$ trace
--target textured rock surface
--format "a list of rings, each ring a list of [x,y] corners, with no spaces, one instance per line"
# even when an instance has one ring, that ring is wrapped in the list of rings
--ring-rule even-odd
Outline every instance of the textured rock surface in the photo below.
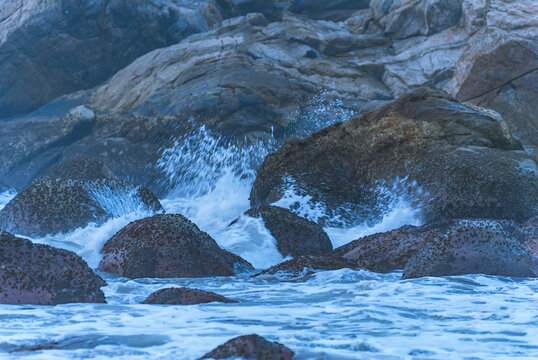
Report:
[[[0,303],[9,304],[27,304],[50,305],[80,302],[105,303],[105,297],[100,288],[106,286],[106,282],[92,272],[84,260],[74,253],[66,250],[57,249],[47,245],[35,244],[28,240],[19,238],[5,232],[0,232]]]
[[[237,302],[212,292],[209,292],[196,289],[191,289],[183,287],[184,288],[168,288],[159,290],[149,295],[143,302],[143,304],[177,305],[188,305],[216,302],[229,303],[233,303]]]
[[[280,264],[275,265],[255,275],[256,276],[269,274],[272,275],[279,273],[295,276],[302,275],[317,270],[337,270],[345,268],[354,269],[360,268],[360,267],[355,260],[351,260],[337,256],[302,256],[286,261]]]
[[[297,192],[307,194],[328,208],[330,215],[338,215],[352,219],[376,219],[393,200],[391,194],[400,193],[422,206],[423,217],[427,221],[439,218],[457,218],[474,217],[525,220],[532,216],[538,203],[538,173],[535,162],[521,150],[521,144],[512,138],[505,122],[494,113],[461,104],[442,91],[431,89],[418,89],[393,101],[373,106],[354,119],[322,130],[303,140],[290,141],[275,153],[268,156],[259,170],[251,192],[251,205],[256,206],[273,202],[281,198],[285,190],[291,187]]]
[[[513,231],[513,235],[521,242],[522,242],[529,252],[538,259],[538,216],[535,216],[517,228]]]
[[[241,357],[240,358],[259,360],[291,360],[294,354],[291,350],[283,345],[276,342],[271,342],[257,335],[247,335],[235,338],[220,346],[202,357],[201,359],[224,359]]]
[[[277,248],[284,258],[289,255],[294,257],[304,255],[321,255],[326,254],[332,250],[332,244],[329,238],[320,225],[296,215],[292,212],[283,208],[272,206],[263,206],[258,208],[251,209],[245,213],[252,217],[262,217],[265,226],[270,232],[277,242]]]
[[[402,278],[407,279],[428,276],[443,276],[479,273],[493,275],[516,277],[538,277],[538,259],[532,256],[522,244],[505,232],[501,225],[495,221],[475,220],[460,220],[451,225],[448,229],[432,237],[424,248],[409,260],[405,266]]]
[[[145,208],[149,211],[159,212],[164,210],[156,196],[147,189],[134,186],[121,181],[113,180],[88,181],[70,180],[43,179],[34,183],[18,194],[0,211],[0,228],[13,233],[31,236],[43,236],[60,232],[65,233],[87,225],[92,222],[101,223],[115,215],[117,211],[129,211],[128,206],[134,208]]]
[[[114,180],[116,178],[109,168],[102,162],[98,160],[85,156],[74,156],[52,166],[39,175],[38,179],[60,179],[67,180],[92,181],[98,181],[103,179]]]
[[[163,278],[186,277],[231,276],[243,271],[253,270],[252,266],[242,258],[220,248],[214,240],[206,233],[201,231],[197,226],[181,215],[175,214],[168,215],[157,215],[130,223],[113,236],[104,246],[102,251],[104,256],[99,265],[100,270],[131,278],[158,277]]]
[[[141,55],[154,49],[173,44],[191,34],[205,30],[222,20],[211,1],[145,1],[141,0],[125,1],[90,0],[82,2],[74,0],[48,1],[38,0],[6,0],[0,7],[0,109],[0,118],[33,110],[59,96],[97,85]]]

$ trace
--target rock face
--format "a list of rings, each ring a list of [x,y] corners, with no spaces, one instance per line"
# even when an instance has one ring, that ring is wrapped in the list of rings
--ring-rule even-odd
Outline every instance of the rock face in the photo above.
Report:
[[[538,104],[533,100],[536,96],[536,86],[538,82],[538,43],[534,40],[528,40],[494,27],[488,27],[479,31],[471,38],[467,47],[458,61],[453,78],[446,84],[445,89],[457,98],[463,101],[469,101],[480,106],[493,109],[500,113],[509,123],[514,134],[518,135],[523,142],[538,146],[538,122],[536,116],[538,109]]]
[[[92,272],[84,260],[70,251],[54,248],[48,245],[34,244],[29,240],[18,238],[6,232],[0,232],[0,291],[0,303],[9,304],[24,304],[51,305],[80,302],[97,303],[105,303],[105,297],[100,288],[107,285],[105,281]]]
[[[194,2],[190,1],[118,1],[92,0],[81,2],[75,0],[41,1],[6,0],[0,8],[0,92],[0,118],[31,111],[59,96],[97,85],[141,55],[155,49],[173,44],[194,33],[206,30],[222,20],[211,1]]]
[[[92,222],[101,223],[120,213],[139,208],[145,208],[150,212],[158,212],[163,211],[160,201],[148,190],[115,180],[88,181],[57,179],[44,179],[34,183],[18,194],[0,211],[0,228],[18,234],[29,236],[44,236],[48,234],[65,233],[87,225]]]
[[[104,256],[99,266],[100,270],[132,278],[155,277],[164,278],[224,276],[231,276],[243,271],[253,270],[252,266],[242,258],[220,248],[212,238],[183,216],[178,214],[157,215],[130,223],[113,236],[104,246],[102,251]]]
[[[538,203],[538,173],[535,162],[523,151],[520,143],[511,136],[506,124],[498,115],[479,108],[463,105],[444,92],[432,89],[420,88],[389,102],[371,106],[355,119],[323,129],[304,140],[290,141],[275,153],[267,156],[258,173],[251,192],[251,206],[258,206],[278,201],[290,187],[299,194],[308,195],[325,206],[331,215],[364,220],[377,219],[390,205],[396,195],[407,197],[420,204],[424,219],[428,221],[446,218],[487,218],[525,220],[532,216]]]
[[[406,279],[427,276],[445,276],[478,273],[490,275],[517,277],[538,277],[538,260],[527,251],[523,245],[505,232],[500,224],[494,221],[460,220],[451,225],[448,229],[437,236],[431,238],[423,249],[410,259],[405,266],[402,278]]]
[[[289,260],[271,267],[254,276],[265,275],[273,275],[279,273],[283,273],[287,275],[297,276],[317,270],[337,270],[345,268],[353,269],[357,269],[361,267],[354,259],[350,260],[339,256],[302,256]]]
[[[236,303],[236,301],[231,300],[215,293],[195,289],[183,288],[170,288],[162,289],[151,294],[141,303],[146,304],[175,305],[189,305],[215,302],[230,303]]]
[[[265,225],[277,242],[277,247],[280,253],[285,257],[289,255],[294,257],[304,255],[321,255],[326,254],[332,250],[332,244],[328,236],[318,224],[298,216],[286,209],[273,206],[264,206],[251,209],[245,213],[252,217],[261,217]]]
[[[217,359],[240,358],[259,360],[291,360],[294,354],[291,350],[283,345],[276,342],[270,342],[257,335],[248,335],[235,338],[220,346],[202,357],[201,359]]]

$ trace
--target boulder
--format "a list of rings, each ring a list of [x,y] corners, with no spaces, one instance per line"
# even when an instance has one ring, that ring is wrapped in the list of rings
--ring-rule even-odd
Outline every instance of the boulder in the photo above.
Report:
[[[0,232],[0,284],[0,303],[9,304],[22,304],[51,305],[80,302],[95,303],[105,303],[105,297],[100,288],[107,285],[105,281],[95,274],[89,267],[85,261],[73,252],[41,244],[34,244],[29,240],[18,238],[6,232]]]
[[[393,101],[370,105],[357,117],[324,129],[303,140],[288,141],[282,148],[266,157],[257,174],[250,196],[252,207],[273,203],[281,198],[288,189],[298,194],[311,197],[311,201],[326,207],[329,219],[337,216],[350,222],[378,221],[395,203],[403,200],[416,207],[421,207],[424,222],[448,218],[491,218],[524,221],[534,214],[538,201],[538,172],[535,162],[523,151],[520,143],[512,137],[505,122],[496,114],[471,105],[464,105],[442,91],[430,88],[418,88]]]
[[[535,216],[517,228],[513,231],[513,235],[521,242],[534,257],[538,258],[538,216]]]
[[[277,242],[277,248],[283,257],[291,256],[295,257],[305,255],[322,255],[326,254],[332,250],[332,244],[328,236],[318,224],[301,217],[286,209],[274,206],[264,206],[248,210],[245,214],[249,216],[257,218],[262,217],[265,226],[270,232]]]
[[[76,155],[78,156],[73,156],[48,168],[38,176],[37,180],[45,179],[66,180],[74,180],[92,182],[102,180],[102,179],[115,180],[116,178],[112,172],[102,161],[83,155]]]
[[[145,209],[149,212],[159,212],[164,210],[154,194],[144,188],[134,186],[121,181],[113,180],[87,181],[58,179],[43,179],[32,184],[13,198],[0,212],[0,228],[7,231],[28,236],[44,236],[48,234],[65,233],[86,226],[90,223],[102,223],[107,220],[138,209]]]
[[[159,290],[149,295],[142,303],[145,304],[174,305],[189,305],[215,302],[230,303],[236,303],[236,301],[231,300],[216,293],[182,287],[183,288],[168,288]]]
[[[203,356],[201,359],[219,359],[240,358],[256,360],[291,360],[294,355],[293,351],[283,345],[276,342],[271,342],[257,335],[247,335],[235,338],[218,347],[209,353]]]
[[[429,239],[425,247],[410,259],[405,266],[402,278],[407,279],[428,276],[445,276],[471,274],[477,273],[491,275],[515,277],[538,277],[538,259],[532,256],[523,245],[505,231],[500,223],[489,220],[458,220],[445,229]]]
[[[383,28],[385,33],[396,38],[405,38],[418,35],[429,35],[458,24],[462,13],[461,0],[371,0],[370,5],[376,20]]]
[[[467,101],[480,106],[492,109],[500,113],[509,124],[513,133],[519,137],[525,143],[538,146],[538,123],[535,116],[538,111],[538,104],[533,100],[536,96],[536,87],[538,83],[538,43],[534,40],[529,40],[495,27],[485,27],[479,31],[470,39],[469,43],[456,64],[454,75],[446,85],[444,89],[462,101]]]
[[[240,272],[253,270],[251,264],[239,257],[220,248],[212,238],[183,216],[178,214],[158,215],[132,222],[122,229],[106,242],[102,250],[103,258],[98,266],[100,270],[131,278],[141,278],[150,277],[167,278],[223,276],[231,276]]]
[[[189,35],[206,30],[221,22],[222,18],[212,1],[171,1],[144,0],[124,1],[90,0],[82,2],[74,0],[46,1],[6,0],[0,7],[0,111],[0,118],[31,111],[59,96],[83,89],[94,87],[131,62],[136,58],[154,49],[174,44]]]
[[[304,275],[317,270],[337,270],[347,268],[355,270],[361,267],[356,261],[336,256],[302,256],[286,261],[280,264],[275,265],[255,275],[255,276],[266,275],[274,275],[280,273],[293,276],[297,276]]]

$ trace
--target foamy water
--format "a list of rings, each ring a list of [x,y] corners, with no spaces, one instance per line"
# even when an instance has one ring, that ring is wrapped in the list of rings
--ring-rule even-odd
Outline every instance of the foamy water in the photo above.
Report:
[[[0,358],[55,359],[196,359],[233,337],[254,333],[284,344],[295,351],[298,359],[538,359],[538,279],[514,279],[477,275],[441,278],[426,278],[400,281],[401,272],[382,274],[344,269],[317,273],[296,278],[269,276],[251,278],[249,273],[237,276],[197,279],[127,279],[99,273],[110,284],[103,288],[109,304],[71,304],[55,306],[26,306],[0,305]],[[249,207],[249,194],[257,166],[274,145],[256,142],[249,147],[238,147],[222,141],[203,127],[190,134],[190,139],[178,137],[170,148],[163,149],[161,159],[155,166],[163,172],[162,185],[170,189],[169,195],[161,201],[167,212],[183,214],[212,236],[223,247],[241,256],[261,270],[284,260],[276,248],[276,242],[261,220],[242,215]],[[152,215],[151,211],[139,205],[131,193],[114,196],[97,191],[94,196],[115,217],[101,225],[92,224],[67,234],[57,234],[31,240],[71,250],[83,257],[93,269],[97,267],[102,246],[113,234],[131,221]],[[378,193],[386,199],[387,207],[382,217],[374,221],[358,221],[350,224],[335,217],[325,229],[335,247],[369,234],[394,229],[406,224],[420,225],[420,206],[412,203],[407,189],[415,187],[402,178],[393,184],[380,184]],[[217,303],[187,306],[139,305],[152,292],[169,286],[185,286],[215,292],[240,302],[236,304]],[[289,208],[300,215],[315,221],[328,216],[325,207],[291,186],[275,205]],[[22,347],[34,347],[44,345],[47,350],[12,352]],[[16,194],[0,194],[0,209]],[[314,127],[328,125],[326,119]]]

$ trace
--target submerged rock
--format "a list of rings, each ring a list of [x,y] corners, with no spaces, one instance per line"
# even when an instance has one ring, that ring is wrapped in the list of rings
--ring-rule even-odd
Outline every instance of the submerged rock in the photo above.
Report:
[[[338,216],[346,220],[378,221],[397,201],[406,200],[412,206],[420,207],[425,221],[448,218],[487,218],[525,220],[534,214],[538,201],[538,171],[532,158],[523,151],[520,143],[512,137],[505,122],[497,115],[476,107],[464,105],[440,90],[419,88],[393,101],[368,106],[359,117],[326,128],[303,140],[289,141],[278,151],[266,157],[257,174],[251,193],[251,206],[257,206],[272,203],[282,198],[286,190],[292,190],[325,206],[331,217]]]
[[[24,304],[51,305],[80,302],[97,303],[105,303],[105,297],[100,288],[107,285],[105,281],[98,276],[90,269],[85,261],[73,252],[41,244],[34,244],[29,240],[18,238],[6,232],[0,232],[0,303],[9,304]]]
[[[534,258],[521,243],[507,233],[498,222],[486,220],[460,220],[455,222],[441,232],[436,232],[435,236],[431,236],[424,248],[411,258],[405,266],[402,278],[407,279],[428,276],[444,276],[480,273],[481,274],[516,277],[538,277],[538,259]]]
[[[182,287],[183,288],[168,288],[159,290],[149,295],[142,303],[147,304],[174,305],[187,305],[209,303],[214,302],[231,303],[235,303],[238,301],[231,300],[216,293]]]
[[[361,267],[356,261],[337,256],[301,256],[273,266],[255,275],[255,276],[264,275],[273,275],[279,273],[283,273],[289,275],[297,276],[317,270],[337,270],[345,268],[353,269],[357,269]]]
[[[257,218],[262,217],[265,226],[270,232],[277,242],[277,248],[284,258],[289,255],[294,257],[304,255],[322,255],[332,251],[332,244],[329,238],[320,225],[299,216],[286,209],[274,206],[263,206],[247,210],[246,215]]]
[[[155,195],[145,188],[137,187],[121,181],[113,180],[89,181],[45,179],[35,182],[23,191],[17,194],[0,212],[0,228],[15,233],[30,236],[44,236],[48,234],[65,233],[86,226],[90,223],[101,223],[128,210],[145,209],[149,212],[163,211],[162,207]]]
[[[155,215],[155,216],[135,221],[127,225],[106,242],[102,251],[104,256],[99,265],[100,270],[131,278],[157,277],[162,278],[225,276],[231,276],[240,272],[253,270],[251,264],[236,255],[222,249],[218,245],[208,234],[202,231],[193,223],[180,214]]]
[[[201,359],[219,359],[240,358],[256,360],[291,360],[295,354],[290,349],[283,345],[276,342],[271,342],[259,336],[260,335],[251,335],[241,336],[233,339],[218,347],[209,353],[203,356]]]

